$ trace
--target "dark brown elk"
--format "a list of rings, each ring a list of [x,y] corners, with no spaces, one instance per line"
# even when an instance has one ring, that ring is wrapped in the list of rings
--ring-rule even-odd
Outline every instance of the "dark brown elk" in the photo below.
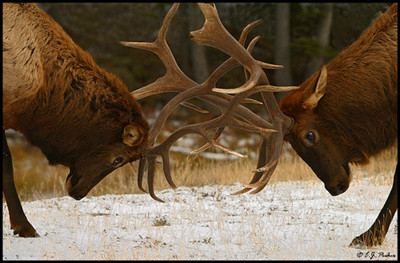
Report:
[[[6,140],[4,130],[12,128],[22,133],[30,143],[40,148],[52,165],[61,164],[69,167],[70,171],[66,181],[66,187],[70,196],[78,200],[82,198],[109,173],[127,163],[142,158],[142,145],[146,142],[149,126],[142,116],[140,106],[124,84],[115,76],[101,69],[87,52],[83,51],[50,16],[33,4],[9,4],[3,4],[3,189],[10,215],[11,227],[18,236],[28,237],[39,236],[28,221],[24,213],[14,185],[11,155]]]
[[[370,157],[393,145],[397,139],[398,126],[397,81],[398,77],[397,68],[397,4],[393,4],[387,11],[376,19],[373,23],[350,47],[343,51],[303,83],[298,90],[293,91],[281,100],[280,107],[283,113],[294,119],[294,127],[286,138],[298,154],[324,183],[326,188],[331,195],[339,195],[348,189],[351,179],[351,172],[348,163],[367,164]],[[374,223],[369,230],[354,239],[351,244],[355,245],[359,244],[370,246],[378,245],[383,241],[393,217],[397,210],[397,167],[392,189],[382,210]]]

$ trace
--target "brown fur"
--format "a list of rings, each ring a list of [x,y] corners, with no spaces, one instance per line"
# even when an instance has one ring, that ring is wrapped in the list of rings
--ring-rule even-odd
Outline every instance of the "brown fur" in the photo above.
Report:
[[[143,144],[146,140],[149,127],[141,114],[141,108],[126,86],[114,75],[106,72],[97,65],[89,54],[81,49],[52,18],[33,4],[3,4],[3,129],[11,128],[20,131],[34,145],[38,146],[46,156],[51,164],[62,164],[69,167],[71,172],[67,181],[67,188],[70,195],[77,199],[81,198],[107,174],[126,163],[140,158]],[[121,156],[124,162],[113,166],[113,160]],[[137,135],[141,137],[134,140],[123,137]]]
[[[393,4],[387,12],[378,17],[368,29],[347,49],[343,51],[321,69],[300,85],[299,89],[292,92],[281,100],[280,105],[283,112],[294,119],[294,126],[287,138],[295,150],[310,166],[319,178],[324,182],[327,189],[332,195],[340,194],[348,188],[352,177],[347,163],[351,162],[362,164],[368,163],[368,158],[393,145],[397,139],[398,126],[397,111],[398,107],[397,102],[397,4]],[[315,142],[308,137],[311,131],[315,136]],[[326,67],[327,79],[323,80],[323,71]],[[315,96],[319,91],[321,96]],[[322,83],[318,89],[318,83]]]

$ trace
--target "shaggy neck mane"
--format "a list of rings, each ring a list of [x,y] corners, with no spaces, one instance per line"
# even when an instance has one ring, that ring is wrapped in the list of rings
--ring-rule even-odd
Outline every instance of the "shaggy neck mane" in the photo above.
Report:
[[[376,20],[367,31],[362,34],[358,40],[327,64],[328,72],[328,87],[324,96],[321,101],[318,111],[322,118],[333,122],[340,132],[340,136],[347,139],[348,146],[361,150],[370,156],[392,145],[397,137],[397,34],[397,5],[390,9],[387,13]]]
[[[81,49],[66,35],[53,35],[50,44],[58,46],[54,50],[58,50],[57,55],[42,53],[42,64],[48,74],[44,78],[44,82],[37,93],[30,98],[25,108],[21,111],[19,127],[21,131],[33,145],[39,146],[52,164],[59,163],[65,164],[101,145],[107,145],[121,140],[123,127],[129,123],[139,123],[141,110],[139,105],[122,82],[115,76],[106,72],[97,66],[89,54]],[[58,41],[62,37],[65,41]]]

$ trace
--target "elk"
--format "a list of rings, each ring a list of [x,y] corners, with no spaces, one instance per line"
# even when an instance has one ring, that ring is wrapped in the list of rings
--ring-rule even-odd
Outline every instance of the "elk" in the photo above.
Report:
[[[280,108],[284,114],[294,119],[294,125],[289,134],[285,137],[290,143],[299,156],[310,166],[319,179],[323,181],[328,192],[334,196],[345,192],[348,188],[352,177],[349,163],[360,164],[367,164],[370,157],[393,145],[397,139],[398,120],[397,113],[398,108],[397,99],[397,2],[374,21],[370,27],[352,44],[300,85],[299,89],[291,92],[280,100]],[[369,230],[354,239],[350,245],[360,245],[373,246],[381,244],[387,232],[393,217],[397,210],[397,165],[394,177],[393,185],[387,200],[376,220]]]
[[[39,147],[51,165],[59,164],[69,167],[70,172],[66,180],[66,188],[70,196],[78,200],[82,198],[109,173],[125,164],[142,158],[142,146],[146,143],[149,127],[141,112],[141,107],[125,85],[115,76],[101,69],[87,52],[83,51],[50,16],[33,4],[8,4],[3,4],[3,189],[10,216],[11,227],[20,237],[34,237],[39,236],[24,214],[14,183],[12,160],[5,136],[5,129],[13,129],[22,133],[32,145]]]

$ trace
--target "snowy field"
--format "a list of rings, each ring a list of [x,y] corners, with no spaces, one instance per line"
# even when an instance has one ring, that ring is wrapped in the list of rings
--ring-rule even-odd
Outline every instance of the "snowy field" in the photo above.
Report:
[[[23,203],[24,209],[30,221],[41,236],[37,238],[20,238],[13,235],[10,229],[8,210],[3,202],[3,260],[12,259],[72,259],[77,260],[84,259],[281,259],[361,259],[398,260],[397,235],[397,212],[391,225],[383,246],[368,249],[347,247],[353,238],[368,229],[375,219],[383,205],[391,187],[382,183],[374,177],[365,177],[354,181],[347,192],[337,197],[330,196],[320,181],[284,182],[269,185],[257,195],[246,194],[238,196],[230,195],[241,188],[240,184],[229,186],[180,187],[175,190],[164,190],[155,193],[167,203],[155,202],[148,194],[122,195],[111,195],[85,198],[79,202],[69,197],[56,198]]]

